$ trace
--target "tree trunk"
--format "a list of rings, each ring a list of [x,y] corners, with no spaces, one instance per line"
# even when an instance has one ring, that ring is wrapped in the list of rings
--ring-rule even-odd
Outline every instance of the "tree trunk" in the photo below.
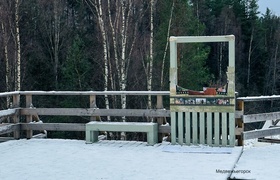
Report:
[[[161,80],[160,84],[161,86],[161,90],[163,89],[164,85],[164,74],[165,64],[167,53],[169,42],[170,30],[173,14],[175,4],[175,0],[173,0],[172,6],[171,9],[169,21],[167,35],[167,41],[165,47],[164,53],[162,61],[161,74]]]
[[[58,1],[55,0],[54,3],[54,66],[55,82],[55,88],[58,89],[58,74],[59,58],[59,52],[60,36],[60,19],[58,15]]]
[[[152,90],[152,86],[153,72],[153,42],[154,34],[154,30],[153,25],[154,27],[153,21],[154,15],[153,17],[154,11],[154,0],[151,0],[150,15],[150,51],[148,65],[148,71],[147,86],[147,90],[150,91]],[[150,109],[152,108],[152,104],[151,95],[149,95],[148,98],[148,108]]]
[[[16,65],[15,72],[16,70],[15,77],[16,75],[15,82],[15,89],[16,91],[20,91],[21,89],[21,50],[20,35],[19,18],[19,0],[16,0],[15,3],[15,27],[16,43]]]
[[[253,36],[254,30],[254,28],[253,28],[251,33],[250,42],[248,56],[248,62],[247,77],[247,82],[246,86],[247,84],[247,90],[250,86],[250,80],[251,66],[251,60],[252,50],[252,46],[254,35]]]
[[[94,0],[94,2],[91,0],[87,0],[85,1],[93,13],[95,13],[92,7],[94,7],[97,14],[97,18],[99,27],[101,32],[103,51],[104,73],[104,91],[108,91],[109,77],[108,55],[107,34],[105,28],[105,27],[102,5],[101,0]],[[108,97],[108,95],[104,95],[106,109],[110,109],[110,105]],[[110,121],[110,116],[107,116],[108,121]]]
[[[278,93],[276,92],[275,88],[276,90],[277,75],[277,62],[278,48],[278,42],[277,42],[275,50],[274,58],[272,59],[274,59],[273,74],[273,79],[272,90],[271,90],[273,95]]]
[[[11,75],[10,72],[10,66],[8,52],[8,40],[6,32],[6,28],[3,22],[2,21],[1,26],[3,41],[4,52],[5,66],[5,71],[6,69],[5,76],[6,92],[10,92],[11,91],[10,80]],[[9,95],[6,100],[7,109],[8,108],[10,107],[11,99]]]

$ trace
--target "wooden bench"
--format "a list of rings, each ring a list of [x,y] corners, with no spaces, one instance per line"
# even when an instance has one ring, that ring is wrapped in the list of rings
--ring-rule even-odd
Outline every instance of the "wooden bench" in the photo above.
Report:
[[[98,141],[99,130],[100,131],[104,131],[123,132],[147,132],[147,141],[149,145],[153,145],[157,143],[158,141],[158,124],[156,123],[152,123],[132,122],[107,122],[93,121],[86,124],[86,143],[93,143]]]

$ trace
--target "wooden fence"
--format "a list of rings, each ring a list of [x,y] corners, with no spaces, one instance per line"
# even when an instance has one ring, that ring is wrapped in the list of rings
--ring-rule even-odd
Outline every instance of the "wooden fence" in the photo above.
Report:
[[[26,131],[26,137],[31,139],[34,130],[43,131],[41,130],[54,131],[85,131],[85,123],[33,123],[33,117],[40,116],[85,116],[90,117],[90,120],[96,120],[96,117],[105,116],[115,116],[138,117],[142,117],[153,118],[159,125],[159,138],[161,138],[162,133],[166,133],[170,132],[170,126],[162,126],[164,118],[170,117],[170,111],[163,108],[163,96],[169,96],[169,91],[102,91],[104,92],[96,91],[89,91],[85,92],[75,91],[22,91],[16,92],[0,93],[0,97],[4,98],[8,97],[13,99],[11,109],[0,110],[0,118],[9,117],[12,119],[11,123],[0,123],[0,135],[10,133],[14,133],[14,138],[19,140],[21,131]],[[112,96],[122,95],[131,96],[131,95],[138,96],[156,96],[156,102],[155,109],[102,109],[96,107],[96,97],[105,95]],[[48,96],[88,96],[90,106],[87,108],[36,108],[33,104],[32,97],[41,95]],[[25,99],[25,107],[19,107],[24,102],[20,102],[20,99]],[[25,119],[25,122],[21,122],[21,119]]]
[[[280,120],[280,114],[279,110],[277,110],[273,112],[261,112],[263,113],[257,112],[257,108],[254,108],[255,113],[249,114],[245,113],[246,103],[251,103],[253,102],[259,104],[262,102],[269,102],[270,105],[277,102],[277,100],[279,104],[280,100],[280,96],[276,95],[272,96],[268,96],[248,97],[243,97],[237,98],[236,112],[235,114],[237,126],[236,130],[236,134],[238,141],[238,145],[244,145],[244,140],[253,139],[258,139],[256,138],[262,139],[266,141],[265,137],[277,135],[280,135],[280,126],[277,125]],[[261,128],[257,129],[246,130],[245,126],[250,124],[251,123],[261,123]],[[268,110],[272,108],[273,107],[267,107]]]
[[[170,138],[177,138],[178,142],[183,143],[182,135],[177,137],[177,133],[195,132],[193,131],[185,131],[185,128],[198,128],[205,127],[199,123],[194,126],[186,126],[189,122],[184,123],[180,121],[176,122],[172,130],[172,121],[170,126],[162,126],[164,118],[170,118],[170,110],[163,109],[163,96],[169,97],[169,91],[108,91],[104,92],[94,91],[83,92],[65,91],[21,91],[19,92],[12,92],[0,93],[0,98],[6,98],[8,97],[12,99],[11,108],[0,110],[0,135],[9,133],[13,133],[13,139],[17,139],[21,138],[21,132],[25,132],[26,138],[29,138],[33,137],[33,131],[41,131],[45,130],[50,131],[80,131],[85,132],[85,123],[32,123],[34,120],[33,116],[85,116],[90,117],[89,121],[96,120],[96,117],[105,116],[149,117],[153,117],[155,122],[157,122],[159,126],[159,141],[161,141],[163,133],[174,134],[176,135]],[[261,96],[259,97],[241,97],[237,99],[235,115],[236,122],[235,134],[238,141],[238,145],[243,145],[244,140],[258,138],[262,138],[280,134],[280,128],[277,124],[280,120],[280,111],[260,113],[257,112],[250,114],[245,113],[245,104],[251,102],[276,102],[276,101],[280,102],[280,96]],[[129,96],[149,96],[147,95],[156,96],[156,100],[155,109],[106,109],[96,108],[96,97],[105,95],[112,96],[126,95]],[[32,97],[37,96],[55,96],[87,96],[90,104],[88,108],[36,108],[33,104]],[[198,135],[199,137],[201,133],[206,137],[206,141],[215,141],[217,135],[221,135],[217,131],[228,131],[225,125],[220,126],[216,117],[222,118],[229,115],[220,115],[205,113],[200,113],[198,117],[205,119],[206,124],[209,117],[215,118],[211,120],[213,127],[207,126],[205,132],[203,128]],[[245,126],[251,123],[258,123],[261,122],[269,122],[267,128],[262,128],[255,130],[246,130]],[[187,118],[190,115],[182,113],[175,116]],[[185,144],[199,143],[189,139],[187,139]],[[7,119],[8,116],[10,118],[9,122],[4,123],[3,119]],[[219,139],[226,145],[225,137]],[[213,129],[211,134],[208,133],[212,131],[207,128]],[[11,137],[4,137],[7,139],[11,139]],[[197,114],[189,114],[194,116]],[[1,142],[3,137],[0,137]],[[217,130],[218,127],[222,128]]]

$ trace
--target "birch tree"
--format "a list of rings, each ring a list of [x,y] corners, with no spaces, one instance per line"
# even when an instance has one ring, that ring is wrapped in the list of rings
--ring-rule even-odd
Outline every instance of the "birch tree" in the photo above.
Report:
[[[20,32],[19,19],[20,21],[19,8],[21,2],[18,0],[13,1],[3,1],[0,3],[1,17],[0,21],[1,25],[0,27],[1,31],[2,39],[2,45],[4,54],[5,66],[5,81],[6,91],[13,91],[11,90],[20,91],[21,89],[21,49]],[[10,107],[11,100],[8,96],[7,101],[7,107]]]
[[[154,61],[153,55],[154,31],[154,6],[155,1],[153,0],[151,0],[150,5],[150,44],[149,59],[147,65],[148,72],[147,81],[147,90],[150,91],[152,90],[153,70],[153,59]],[[152,104],[151,95],[149,95],[148,98],[148,108],[151,109]]]
[[[9,51],[9,42],[11,38],[11,33],[9,33],[11,29],[9,25],[11,21],[11,16],[9,15],[10,13],[9,3],[4,3],[2,2],[1,6],[0,4],[0,8],[1,20],[0,18],[1,26],[2,44],[4,54],[5,70],[5,90],[8,92],[12,90],[12,88],[11,81],[12,83],[11,77],[12,79],[11,71],[12,67],[10,62]],[[7,96],[6,105],[8,109],[9,106],[11,101],[9,96],[8,98]]]
[[[15,0],[15,41],[16,57],[16,61],[15,76],[16,74],[15,83],[15,89],[16,91],[20,91],[21,89],[21,45],[20,36],[19,17],[19,0]]]
[[[170,16],[169,18],[167,31],[166,40],[167,40],[165,45],[162,61],[161,71],[160,84],[161,90],[164,86],[164,75],[165,65],[167,53],[169,45],[170,30],[172,21],[173,13],[175,4],[175,0],[173,0],[173,1],[170,12]]]
[[[105,29],[105,17],[106,17],[103,12],[104,1],[98,0],[85,0],[88,6],[91,10],[93,14],[96,14],[96,16],[102,39],[103,54],[104,72],[104,76],[103,74],[104,80],[104,91],[107,91],[108,89],[109,83],[108,85],[109,79],[109,68],[108,61],[109,63],[108,56],[108,46],[109,48],[108,41],[108,35],[106,30]],[[108,96],[109,95],[105,95],[105,103],[106,109],[109,109],[110,107]],[[108,121],[110,121],[110,117],[108,115]]]

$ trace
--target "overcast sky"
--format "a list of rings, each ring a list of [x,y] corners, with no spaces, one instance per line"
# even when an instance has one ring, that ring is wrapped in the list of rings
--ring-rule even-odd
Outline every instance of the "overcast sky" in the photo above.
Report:
[[[258,0],[259,10],[262,13],[260,14],[265,14],[267,6],[273,13],[274,14],[278,16],[280,16],[280,0]]]

